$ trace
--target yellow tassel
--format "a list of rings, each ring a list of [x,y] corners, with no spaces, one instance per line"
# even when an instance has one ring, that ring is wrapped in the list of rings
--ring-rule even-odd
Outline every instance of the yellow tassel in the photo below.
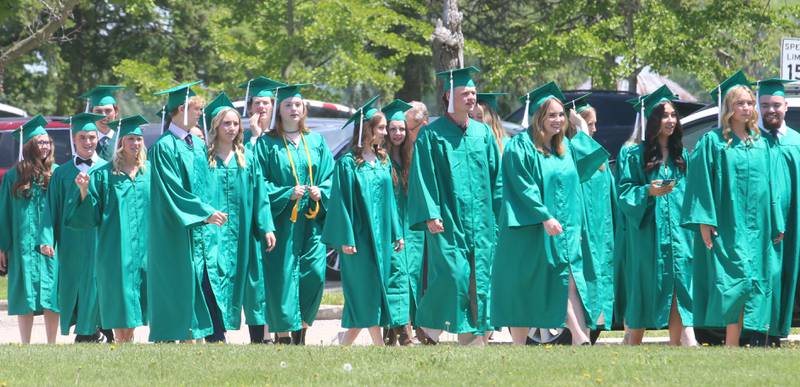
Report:
[[[295,223],[297,219],[298,214],[299,200],[300,199],[296,200],[291,212],[290,221],[293,223]]]
[[[305,215],[307,219],[315,219],[319,211],[319,206],[320,208],[319,202],[315,202],[315,206],[313,210],[310,208],[308,209],[308,213],[306,214]]]

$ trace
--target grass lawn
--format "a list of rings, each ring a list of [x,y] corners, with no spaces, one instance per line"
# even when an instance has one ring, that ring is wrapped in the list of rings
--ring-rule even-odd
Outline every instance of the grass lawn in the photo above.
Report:
[[[416,385],[434,383],[440,385],[496,385],[519,384],[573,385],[590,384],[639,385],[792,385],[797,382],[797,365],[800,360],[800,347],[785,347],[781,349],[671,348],[664,346],[623,347],[617,346],[582,347],[515,347],[500,345],[483,348],[467,348],[450,345],[406,348],[334,347],[274,347],[242,345],[162,345],[117,346],[95,345],[31,346],[0,345],[0,386],[9,385],[201,385],[221,384],[230,385],[308,385],[312,384],[355,385]]]
[[[321,304],[326,305],[343,305],[344,301],[344,297],[342,291],[331,291],[325,290],[322,299]]]
[[[8,281],[7,276],[3,276],[1,277],[0,278],[0,299],[4,299],[3,300],[7,299],[8,283]]]

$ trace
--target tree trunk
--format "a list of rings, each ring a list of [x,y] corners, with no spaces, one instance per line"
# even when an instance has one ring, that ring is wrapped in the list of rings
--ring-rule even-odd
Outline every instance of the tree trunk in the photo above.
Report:
[[[418,55],[408,55],[403,66],[402,74],[404,82],[403,87],[396,93],[395,98],[401,99],[405,101],[421,101],[424,91],[424,86],[429,80],[427,76],[429,69],[427,66],[427,57]]]
[[[435,28],[432,37],[432,49],[433,65],[437,72],[452,69],[460,68],[464,66],[464,37],[462,31],[462,21],[463,15],[458,11],[458,0],[443,0],[443,15],[441,19],[437,19]],[[441,90],[442,84],[441,79],[437,83],[437,90]]]

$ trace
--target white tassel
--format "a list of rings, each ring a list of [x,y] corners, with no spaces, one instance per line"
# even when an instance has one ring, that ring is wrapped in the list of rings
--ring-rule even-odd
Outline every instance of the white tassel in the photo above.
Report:
[[[763,115],[760,106],[760,81],[757,81],[756,88],[757,86],[756,94],[756,98],[755,102],[757,110],[758,116],[758,124],[759,128],[763,128],[764,127],[763,122]]]
[[[165,121],[166,109],[166,105],[164,105],[162,110],[161,121],[161,134],[163,134],[165,129],[164,127]]]
[[[208,134],[206,122],[206,119],[205,108],[202,112],[202,126],[204,134],[204,142],[205,142],[207,146],[208,144],[209,139]]]
[[[360,116],[359,132],[358,141],[358,148],[362,148],[362,135],[363,131],[364,113],[362,109]]]
[[[18,161],[21,161],[23,158],[23,145],[24,147],[23,141],[23,137],[24,131],[21,126],[20,129],[20,136],[19,143],[20,141],[18,157]]]
[[[521,124],[523,128],[527,129],[529,125],[529,114],[530,96],[526,94],[526,99],[523,117]]]
[[[72,128],[71,125],[72,121],[72,117],[69,117],[69,135],[70,143],[72,154],[72,156],[75,156],[76,152],[74,144]]]
[[[277,97],[278,89],[280,88],[276,89],[275,90],[275,98],[274,100],[275,102],[272,107],[272,111],[269,130],[273,130],[275,128],[276,114],[279,109],[279,105]]]
[[[646,130],[645,121],[646,123],[646,118],[644,113],[645,111],[644,106],[642,101],[640,108],[640,111],[639,116],[641,121],[640,124],[641,133],[640,135],[641,141],[645,141]]]
[[[184,127],[188,126],[188,114],[189,104],[188,106],[189,92],[190,90],[187,86],[186,90],[186,94],[184,106],[183,123]],[[189,129],[191,128],[187,128],[187,130]]]
[[[450,77],[449,81],[450,85],[450,91],[448,101],[448,105],[447,112],[452,114],[453,112],[454,114],[454,83],[453,74],[452,76],[453,71],[451,69],[450,71]]]
[[[639,133],[640,127],[640,114],[638,111],[636,114],[633,132],[632,135],[634,141],[637,137],[641,137],[641,134]]]
[[[721,88],[722,87],[718,86],[718,95],[717,99],[718,113],[718,128],[722,128],[722,97]]]
[[[112,160],[116,158],[117,149],[119,144],[119,142],[121,135],[121,129],[122,121],[121,118],[118,122],[116,134],[114,141],[113,155]]]
[[[88,99],[87,99],[85,107],[85,111],[83,111],[88,113],[90,108],[90,101],[92,100]]]
[[[249,103],[249,95],[250,85],[252,81],[252,79],[248,80],[244,102],[246,103],[244,105],[242,117],[247,117],[247,111]]]

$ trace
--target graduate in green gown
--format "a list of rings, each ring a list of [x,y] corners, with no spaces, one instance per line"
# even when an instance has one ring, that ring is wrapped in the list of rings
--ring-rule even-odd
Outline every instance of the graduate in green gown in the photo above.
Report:
[[[662,329],[669,326],[670,345],[680,345],[684,336],[684,345],[697,345],[692,327],[692,260],[694,236],[690,231],[680,226],[680,211],[684,200],[688,154],[682,145],[682,130],[677,112],[671,101],[677,99],[666,85],[641,100],[641,110],[646,118],[645,139],[640,145],[630,148],[628,161],[620,172],[620,206],[629,222],[631,260],[628,261],[625,321],[629,332],[629,344],[640,345],[646,329]]]
[[[151,202],[149,214],[148,253],[146,274],[147,288],[147,304],[151,341],[193,340],[208,336],[215,341],[224,340],[224,329],[216,318],[212,326],[212,314],[216,308],[207,306],[214,303],[213,297],[207,298],[202,286],[208,282],[206,263],[210,255],[211,227],[222,227],[228,216],[211,206],[208,185],[211,179],[208,167],[206,146],[204,142],[188,132],[197,125],[205,101],[192,91],[191,87],[200,83],[200,81],[177,86],[159,93],[168,95],[168,100],[161,113],[163,134],[149,149],[148,156],[151,166]]]
[[[387,344],[408,345],[412,343],[412,325],[422,290],[422,270],[424,246],[424,231],[411,231],[408,221],[408,180],[414,143],[414,139],[407,129],[407,113],[412,112],[412,106],[401,100],[396,100],[381,109],[387,119],[387,149],[392,165],[392,179],[404,246],[402,250],[393,254],[388,290],[390,308],[396,312],[391,315],[395,319],[391,324],[392,328],[387,333]]]
[[[484,93],[477,93],[477,104],[470,116],[480,122],[484,123],[490,127],[497,143],[500,154],[502,155],[505,146],[510,138],[502,124],[501,118],[497,112],[498,108],[497,98],[507,95],[507,93],[489,92]]]
[[[784,85],[792,81],[773,78],[757,82],[758,89],[757,96],[758,109],[761,120],[761,133],[773,150],[777,151],[780,157],[774,181],[780,200],[781,212],[785,218],[785,237],[781,243],[775,245],[777,261],[773,270],[774,280],[780,282],[780,286],[773,286],[773,316],[769,336],[788,337],[793,317],[800,255],[800,229],[797,224],[800,219],[800,204],[797,199],[800,192],[800,133],[786,125],[785,118],[788,108],[785,96],[785,89]]]
[[[436,343],[442,330],[458,334],[461,344],[481,344],[486,342],[485,333],[491,329],[488,304],[496,234],[495,217],[500,204],[501,194],[499,175],[500,154],[491,129],[485,124],[468,118],[476,103],[476,87],[471,75],[479,71],[474,67],[439,72],[445,86],[444,97],[449,103],[446,114],[422,128],[416,141],[409,180],[408,221],[414,231],[425,230],[428,256],[427,287],[418,305],[415,324],[425,329],[425,343]]]
[[[726,328],[726,346],[738,346],[742,328],[757,332],[767,332],[776,321],[772,321],[772,288],[781,286],[773,280],[773,270],[776,253],[772,245],[783,238],[783,219],[777,201],[777,193],[773,187],[778,158],[770,149],[767,142],[760,134],[754,96],[744,75],[740,70],[712,91],[712,99],[719,101],[721,127],[704,134],[698,142],[689,163],[684,203],[681,214],[682,225],[696,231],[693,259],[693,322],[695,327]]]
[[[20,148],[18,163],[5,174],[0,189],[0,219],[3,223],[0,229],[0,270],[7,271],[8,281],[8,315],[18,315],[18,326],[22,343],[27,344],[30,340],[34,314],[44,314],[47,343],[55,343],[58,327],[57,283],[58,275],[58,265],[54,256],[52,223],[47,210],[47,191],[55,167],[52,140],[44,128],[48,123],[41,115],[37,115],[12,134],[18,139]]]
[[[606,330],[610,330],[614,316],[614,274],[615,234],[618,212],[616,183],[608,161],[598,168],[589,180],[581,183],[581,187],[585,224],[581,239],[584,277],[586,281],[589,301],[584,306],[593,305],[593,309],[587,311],[597,326],[603,326]],[[567,107],[571,129],[579,130],[592,137],[596,132],[597,115],[595,109],[585,100],[591,93],[583,95],[568,103]],[[570,139],[574,138],[576,132],[566,135]]]
[[[73,180],[78,191],[73,195],[78,203],[68,216],[67,223],[69,227],[84,229],[98,229],[98,253],[95,267],[101,326],[106,329],[113,329],[115,342],[125,343],[133,341],[135,327],[147,325],[146,282],[147,242],[149,227],[150,186],[151,178],[141,126],[148,122],[141,116],[137,115],[110,122],[116,133],[113,160],[89,172],[80,172]]]
[[[258,250],[261,241],[268,252],[275,247],[274,228],[264,181],[252,152],[243,143],[244,134],[240,116],[224,92],[216,97],[205,109],[205,117],[209,138],[208,160],[211,171],[210,191],[211,205],[228,215],[228,220],[222,227],[213,229],[212,254],[207,265],[215,269],[209,271],[209,279],[222,315],[226,330],[238,330],[241,325],[243,301],[248,289],[260,289],[260,299],[255,303],[244,305],[244,313],[248,325],[261,325],[260,341],[264,340],[263,326],[265,321],[264,289],[262,265],[256,265],[257,272],[249,266],[256,263],[261,256]]]
[[[503,155],[503,202],[500,218],[500,230],[492,279],[492,324],[496,326],[509,326],[514,344],[525,345],[530,327],[549,329],[567,326],[571,331],[573,345],[589,343],[588,328],[596,324],[588,312],[597,309],[588,296],[587,283],[594,279],[584,277],[580,238],[585,223],[580,183],[589,180],[608,157],[608,153],[588,135],[579,131],[572,140],[565,138],[566,122],[562,92],[551,82],[532,91],[522,98],[526,106],[523,123],[529,129],[513,137]],[[528,127],[528,113],[533,111],[533,120]]]
[[[333,177],[331,194],[321,241],[339,251],[344,301],[342,328],[348,328],[340,338],[341,345],[351,345],[363,328],[367,328],[374,346],[384,346],[381,327],[387,327],[397,320],[396,313],[408,313],[393,307],[390,303],[388,286],[391,275],[393,252],[402,251],[403,243],[392,184],[390,159],[382,145],[386,134],[386,119],[383,113],[371,105],[376,101],[377,96],[356,111],[346,124],[354,122],[354,130],[351,142],[351,150],[336,162]]]
[[[284,344],[289,343],[304,344],[306,328],[314,323],[324,289],[326,262],[326,249],[320,238],[330,195],[331,181],[334,164],[333,157],[323,137],[310,131],[305,124],[307,109],[299,89],[306,85],[291,85],[277,89],[275,119],[271,122],[274,127],[266,136],[260,137],[256,145],[256,156],[264,176],[276,230],[277,245],[273,251],[265,253],[264,264],[267,304],[267,319],[270,331],[278,333],[278,343]]]
[[[239,85],[239,88],[245,89],[245,105],[242,116],[249,120],[249,129],[245,131],[244,140],[245,147],[252,150],[255,146],[258,138],[264,135],[270,130],[272,120],[274,119],[275,91],[278,87],[288,86],[284,83],[261,76],[259,76]]]
[[[71,326],[75,326],[75,342],[98,342],[101,337],[98,330],[100,326],[95,275],[95,267],[97,248],[97,232],[96,228],[76,229],[67,226],[67,216],[77,204],[78,189],[73,182],[79,173],[92,173],[106,163],[95,151],[98,138],[96,122],[105,116],[91,113],[80,113],[66,120],[71,126],[71,142],[73,158],[57,168],[53,173],[48,190],[48,209],[53,228],[55,247],[58,259],[58,289],[61,335],[69,335]]]
[[[82,95],[79,97],[87,100],[85,112],[102,115],[103,118],[96,122],[98,139],[96,149],[97,154],[105,161],[111,161],[113,156],[115,140],[115,131],[113,127],[109,125],[109,122],[116,121],[121,117],[118,103],[113,93],[126,88],[122,86],[108,85],[100,85]]]

